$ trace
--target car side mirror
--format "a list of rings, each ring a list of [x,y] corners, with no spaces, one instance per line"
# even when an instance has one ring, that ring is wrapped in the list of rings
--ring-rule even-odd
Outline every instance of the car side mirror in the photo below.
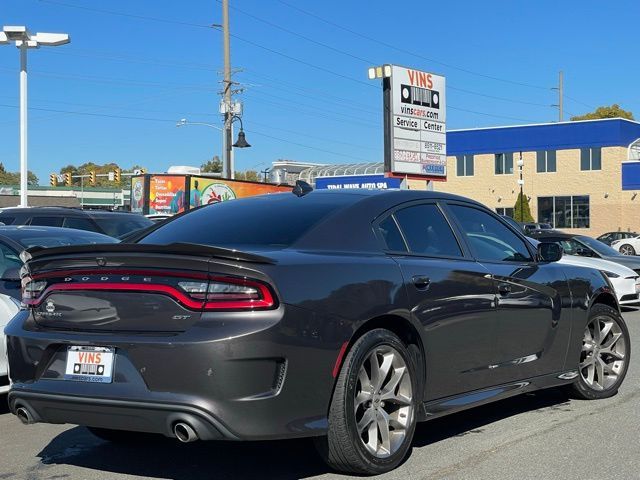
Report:
[[[560,244],[548,242],[549,243],[542,243],[538,244],[537,251],[537,255],[539,260],[545,262],[557,262],[562,258],[563,254],[563,249]]]
[[[1,280],[7,282],[21,282],[20,272],[20,268],[10,268],[6,270],[5,271],[0,279]]]

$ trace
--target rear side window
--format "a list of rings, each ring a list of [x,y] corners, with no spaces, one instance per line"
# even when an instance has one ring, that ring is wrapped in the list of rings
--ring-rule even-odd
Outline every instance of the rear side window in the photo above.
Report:
[[[476,208],[457,205],[450,205],[451,210],[459,223],[475,257],[480,260],[493,261],[532,261],[531,255],[523,240],[491,214]]]
[[[68,217],[64,219],[63,227],[68,228],[90,231],[95,232],[99,232],[99,230],[95,224],[90,220],[86,218]]]
[[[439,208],[433,204],[421,204],[401,209],[394,214],[408,244],[410,252],[425,255],[461,257],[462,252],[450,226]]]
[[[63,222],[63,217],[47,216],[36,216],[31,219],[30,225],[41,226],[48,226],[61,227]]]
[[[406,246],[399,229],[393,217],[391,215],[379,223],[378,228],[380,234],[385,243],[386,248],[391,251],[402,252],[406,252]]]
[[[16,217],[3,215],[4,216],[0,216],[0,223],[6,225],[12,225],[14,222]]]

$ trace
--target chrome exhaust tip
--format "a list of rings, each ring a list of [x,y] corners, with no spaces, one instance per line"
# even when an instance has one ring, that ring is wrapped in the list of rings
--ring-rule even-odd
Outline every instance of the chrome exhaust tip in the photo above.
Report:
[[[35,423],[34,419],[30,412],[24,407],[20,407],[16,409],[16,415],[21,422],[22,424],[27,425]]]
[[[175,436],[179,441],[183,443],[187,443],[192,442],[198,440],[198,437],[195,431],[191,426],[183,422],[179,422],[174,425],[173,432]]]

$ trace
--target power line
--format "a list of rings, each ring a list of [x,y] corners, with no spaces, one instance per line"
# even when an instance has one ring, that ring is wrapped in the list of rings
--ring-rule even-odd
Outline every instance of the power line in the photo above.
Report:
[[[531,84],[498,77],[474,71],[448,63],[442,62],[385,42],[373,37],[361,33],[310,12],[292,4],[284,0],[276,0],[280,3],[303,14],[351,34],[386,47],[411,56],[469,74],[493,80],[520,86],[544,90],[548,90],[549,87]]]
[[[208,29],[212,29],[211,25],[200,24],[196,23],[150,16],[124,13],[125,12],[120,12],[92,7],[67,3],[54,0],[39,0],[40,2],[60,6],[98,13],[131,18],[142,20],[152,21],[162,23],[179,25],[199,28]]]
[[[91,112],[54,109],[37,107],[29,107],[29,110],[52,112],[77,115],[95,117],[102,117],[106,118],[154,122],[169,123],[175,124],[176,120],[172,119],[146,117],[142,117],[123,115],[117,115]],[[305,144],[288,140],[258,131],[245,129],[246,132],[257,135],[276,140],[280,142],[286,143],[309,149],[331,154],[336,156],[348,158],[360,161],[371,161],[361,158],[352,156],[347,154]],[[0,103],[0,107],[11,108],[18,108],[17,105],[4,104]]]
[[[574,102],[584,106],[591,109],[595,110],[598,107],[593,106],[581,101],[574,98],[565,94],[564,93],[564,98],[568,99]]]

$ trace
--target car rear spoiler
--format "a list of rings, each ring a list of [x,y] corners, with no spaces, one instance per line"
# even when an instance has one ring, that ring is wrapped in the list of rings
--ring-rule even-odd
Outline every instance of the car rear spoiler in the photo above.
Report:
[[[92,254],[109,253],[160,253],[199,256],[209,256],[221,259],[264,264],[276,264],[275,259],[253,253],[213,246],[190,243],[174,243],[165,245],[122,243],[114,244],[97,244],[74,246],[50,247],[35,246],[27,249],[21,253],[20,257],[25,263],[30,260],[60,255],[92,253]]]

